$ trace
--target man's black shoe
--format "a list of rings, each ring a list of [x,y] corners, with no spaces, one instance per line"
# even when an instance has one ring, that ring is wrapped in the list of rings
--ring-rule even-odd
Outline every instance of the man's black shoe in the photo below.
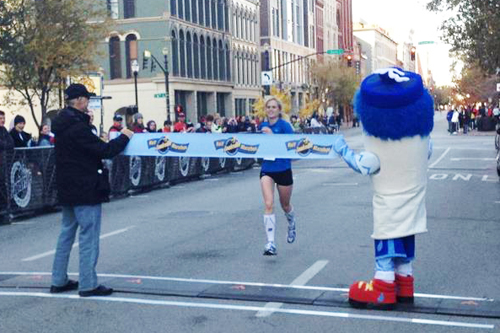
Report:
[[[113,293],[113,289],[112,288],[108,288],[102,285],[99,285],[98,287],[92,290],[86,291],[80,291],[79,293],[80,297],[103,296],[107,296],[112,294]]]
[[[78,281],[70,280],[69,279],[65,286],[56,286],[52,285],[50,288],[50,293],[60,293],[73,290],[77,290],[79,285]]]

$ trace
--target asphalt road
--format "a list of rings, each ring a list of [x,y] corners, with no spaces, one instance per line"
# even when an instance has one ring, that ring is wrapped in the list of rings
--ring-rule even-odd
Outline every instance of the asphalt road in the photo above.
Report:
[[[347,288],[355,280],[373,278],[373,242],[370,238],[372,223],[370,179],[352,172],[341,160],[325,161],[297,161],[293,168],[295,183],[292,201],[297,215],[297,242],[291,245],[286,243],[286,219],[277,206],[277,257],[262,257],[265,240],[262,219],[263,208],[257,168],[242,172],[220,175],[114,201],[104,205],[99,273],[223,281]],[[143,294],[115,293],[112,298],[82,299],[73,296],[60,298],[41,297],[49,291],[42,289],[0,289],[0,332],[307,332],[456,332],[499,331],[500,320],[473,316],[455,316],[289,304],[270,304],[263,302],[159,296]],[[486,298],[500,300],[500,184],[495,168],[494,136],[490,135],[448,136],[445,115],[437,115],[433,135],[434,153],[429,163],[427,204],[429,233],[417,236],[417,259],[415,266],[416,292],[424,294]],[[50,272],[60,223],[60,212],[23,220],[0,228],[0,272]],[[348,129],[344,133],[350,146],[357,149],[362,147],[360,129]],[[78,255],[75,248],[70,261],[70,272],[78,272]],[[276,311],[262,311],[274,307]]]

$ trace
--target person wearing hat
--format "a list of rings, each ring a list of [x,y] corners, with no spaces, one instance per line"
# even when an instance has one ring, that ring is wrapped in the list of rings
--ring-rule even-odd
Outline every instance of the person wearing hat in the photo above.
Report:
[[[352,306],[361,308],[370,307],[385,309],[393,309],[397,302],[413,303],[414,291],[414,283],[412,263],[415,257],[415,235],[427,232],[427,220],[425,203],[428,161],[432,152],[430,134],[433,128],[434,105],[432,97],[424,87],[420,75],[394,67],[376,71],[364,80],[354,98],[354,108],[363,126],[363,140],[366,151],[358,154],[349,149],[343,137],[336,140],[334,149],[352,169],[360,173],[370,175],[374,191],[373,200],[373,234],[375,253],[375,276],[370,282],[359,281],[352,284],[349,290],[349,301]]]
[[[113,118],[113,124],[110,128],[108,132],[108,139],[111,140],[119,136],[122,130],[123,129],[122,124],[123,119],[121,115],[117,114],[115,114]]]
[[[194,127],[192,127],[188,128],[188,124],[187,126],[186,121],[185,114],[181,112],[179,113],[178,114],[178,123],[177,121],[174,125],[174,132],[192,132],[194,131]]]
[[[31,134],[25,132],[24,129],[26,122],[24,117],[20,115],[16,115],[14,119],[14,126],[10,132],[12,138],[14,143],[14,147],[19,148],[21,148],[28,147],[32,138]]]
[[[132,131],[135,133],[145,133],[146,131],[144,124],[144,119],[142,114],[140,113],[136,113],[133,115],[133,119],[134,121],[132,127]]]
[[[0,152],[7,150],[13,149],[14,148],[14,144],[12,136],[10,134],[5,127],[5,112],[0,110]]]
[[[52,129],[56,136],[55,144],[56,178],[58,201],[62,208],[62,227],[58,240],[53,264],[51,293],[57,293],[78,289],[80,297],[110,295],[114,290],[98,284],[96,269],[99,252],[99,243],[102,203],[108,201],[110,189],[108,171],[103,167],[102,159],[110,159],[122,152],[134,133],[127,129],[121,130],[121,135],[107,143],[93,134],[89,116],[86,112],[91,95],[83,84],[72,84],[65,90],[66,108],[60,111],[52,124]],[[68,279],[67,271],[70,254],[75,238],[77,230],[79,228],[79,282]]]

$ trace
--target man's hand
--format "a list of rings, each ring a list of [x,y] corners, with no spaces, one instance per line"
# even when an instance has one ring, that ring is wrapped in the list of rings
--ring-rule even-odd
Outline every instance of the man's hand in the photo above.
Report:
[[[126,128],[125,128],[121,130],[121,133],[125,135],[130,139],[131,139],[134,134],[134,132]]]
[[[273,134],[272,130],[268,127],[263,127],[261,131],[263,132],[261,133],[269,134]]]

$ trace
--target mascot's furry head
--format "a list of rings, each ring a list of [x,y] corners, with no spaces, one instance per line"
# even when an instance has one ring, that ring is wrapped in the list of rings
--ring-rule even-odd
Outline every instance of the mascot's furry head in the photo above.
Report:
[[[362,123],[365,133],[383,140],[399,140],[403,138],[419,135],[423,137],[429,135],[433,128],[434,105],[432,97],[424,87],[421,76],[415,73],[407,71],[394,67],[379,70],[364,79],[354,98],[354,108]]]

